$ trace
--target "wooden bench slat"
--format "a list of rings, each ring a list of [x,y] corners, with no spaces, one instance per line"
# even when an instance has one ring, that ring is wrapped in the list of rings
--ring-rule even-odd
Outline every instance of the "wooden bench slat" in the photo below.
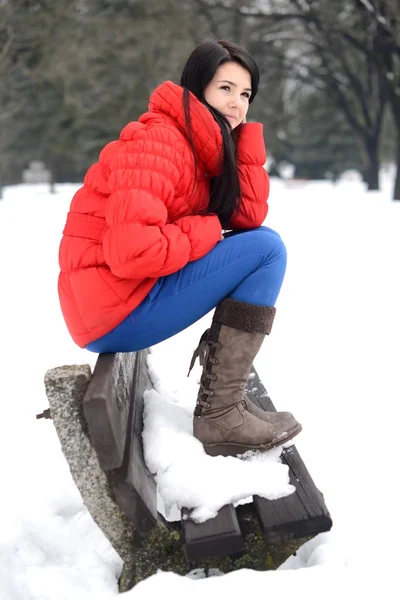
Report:
[[[106,471],[118,468],[122,465],[126,444],[131,395],[134,382],[134,377],[136,353],[115,354],[106,353],[99,355],[92,377],[83,401],[83,409],[89,432],[90,438],[95,449],[101,468]]]
[[[245,550],[244,541],[234,506],[231,504],[223,506],[214,518],[210,519],[203,523],[196,523],[188,519],[190,512],[186,509],[182,509],[182,527],[184,534],[184,546],[186,557],[191,561],[195,561],[214,556],[221,556],[239,553]]]
[[[246,387],[246,394],[250,400],[254,402],[258,407],[266,411],[274,411],[276,410],[268,393],[267,392],[256,371],[253,364],[250,374]]]
[[[284,540],[305,537],[330,530],[332,526],[332,521],[321,494],[308,475],[307,479],[304,473],[300,473],[301,469],[299,465],[303,463],[295,448],[291,448],[296,457],[293,461],[289,459],[290,481],[296,487],[296,491],[290,496],[271,501],[267,499],[255,496],[253,501],[265,540],[269,543],[279,543]],[[283,452],[282,460],[287,463],[287,452]]]
[[[131,411],[128,423],[128,429],[131,433],[128,439],[123,463],[121,468],[113,472],[114,482],[113,490],[117,502],[134,524],[139,534],[144,535],[157,523],[158,518],[156,484],[144,461],[142,440],[144,393],[153,387],[148,372],[146,360],[149,351],[142,351],[137,353],[134,369],[134,378],[135,384],[132,390]]]
[[[330,530],[332,526],[332,521],[323,499],[322,495],[315,485],[295,446],[283,450],[281,457],[282,461],[288,465],[290,481],[296,488],[295,492],[290,496],[271,501],[267,499],[255,496],[253,501],[265,539],[268,543],[279,543],[284,540],[303,537]],[[276,410],[257,373],[253,367],[251,377],[248,382],[247,393],[249,399],[262,409],[270,411]]]
[[[90,383],[84,398],[83,407],[91,442],[96,451],[100,466],[108,474],[110,489],[116,502],[132,522],[139,534],[144,535],[156,524],[158,519],[156,485],[144,461],[142,446],[143,412],[143,399],[145,390],[153,388],[146,364],[147,351],[132,353],[100,354]]]

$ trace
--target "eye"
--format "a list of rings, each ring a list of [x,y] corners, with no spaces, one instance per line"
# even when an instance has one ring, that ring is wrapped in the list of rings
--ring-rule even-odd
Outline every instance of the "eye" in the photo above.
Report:
[[[228,91],[230,91],[230,86],[226,85],[222,86],[221,85],[221,89]]]
[[[241,95],[243,95],[247,98],[249,99],[250,97],[250,93],[246,92],[245,92]]]

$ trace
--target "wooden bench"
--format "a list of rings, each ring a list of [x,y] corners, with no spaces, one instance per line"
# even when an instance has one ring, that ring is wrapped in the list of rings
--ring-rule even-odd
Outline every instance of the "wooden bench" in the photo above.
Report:
[[[115,501],[132,522],[136,530],[143,539],[158,521],[156,485],[144,462],[142,443],[142,416],[144,391],[152,388],[146,361],[148,350],[136,353],[106,354],[99,355],[91,381],[84,397],[83,408],[88,427],[91,442],[95,450],[101,467],[108,475]],[[272,501],[259,497],[253,497],[253,507],[266,545],[277,544],[300,538],[308,538],[331,529],[332,521],[322,495],[315,485],[295,446],[283,450],[282,459],[289,467],[290,481],[296,488],[296,492],[287,497]],[[181,523],[183,534],[185,556],[190,564],[197,564],[207,557],[237,555],[245,550],[245,539],[238,514],[241,508],[235,509],[233,505],[226,505],[218,512],[217,516],[203,523],[196,523],[190,520],[190,512],[183,508]],[[271,411],[275,409],[254,368],[248,382],[248,397],[262,409]]]

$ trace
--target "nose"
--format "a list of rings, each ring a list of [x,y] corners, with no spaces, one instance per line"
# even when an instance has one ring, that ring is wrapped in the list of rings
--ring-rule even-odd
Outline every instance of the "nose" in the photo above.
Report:
[[[233,93],[230,98],[230,108],[238,108],[241,104],[242,97],[239,91],[239,90]]]
[[[231,97],[230,102],[229,104],[231,108],[236,108],[238,105],[238,99],[235,94],[234,96]]]

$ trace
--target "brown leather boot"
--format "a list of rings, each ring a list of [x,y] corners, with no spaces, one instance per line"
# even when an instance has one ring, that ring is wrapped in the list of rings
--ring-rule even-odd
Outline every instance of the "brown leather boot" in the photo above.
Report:
[[[243,405],[246,410],[258,418],[274,425],[279,425],[287,431],[295,428],[298,424],[292,413],[285,411],[266,411],[256,406],[244,393]],[[200,365],[204,368],[206,363],[206,357],[208,354],[208,348],[207,341],[210,329],[207,329],[202,335],[198,346],[193,354],[189,369],[188,377],[198,357]]]
[[[270,333],[275,314],[275,308],[252,305],[227,298],[217,306],[210,330],[203,341],[206,351],[201,358],[204,365],[200,389],[194,414],[193,427],[195,437],[201,441],[207,453],[214,456],[219,455],[229,456],[243,453],[249,450],[266,450],[282,444],[290,440],[301,431],[301,426],[290,413],[284,413],[279,417],[260,418],[257,413],[264,413],[244,396],[245,387],[253,361],[261,346],[266,334]]]

